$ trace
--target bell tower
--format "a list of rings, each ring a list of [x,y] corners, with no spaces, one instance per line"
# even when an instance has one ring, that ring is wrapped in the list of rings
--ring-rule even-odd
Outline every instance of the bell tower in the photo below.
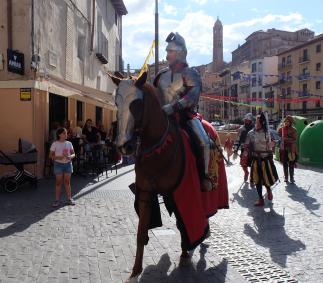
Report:
[[[217,20],[214,25],[213,30],[213,52],[212,71],[215,72],[220,71],[223,67],[223,27],[221,22],[218,17]]]

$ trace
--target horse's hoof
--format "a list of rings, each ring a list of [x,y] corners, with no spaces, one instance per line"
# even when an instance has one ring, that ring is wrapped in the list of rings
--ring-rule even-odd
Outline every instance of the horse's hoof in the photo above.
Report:
[[[182,267],[187,267],[191,265],[191,257],[189,256],[182,256],[180,257],[179,266]]]
[[[129,277],[125,282],[126,283],[137,283],[138,281],[139,275],[137,275],[133,277]]]

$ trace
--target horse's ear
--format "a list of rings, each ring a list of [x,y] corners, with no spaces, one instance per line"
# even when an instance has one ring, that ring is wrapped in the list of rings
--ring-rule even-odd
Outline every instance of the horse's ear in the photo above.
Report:
[[[122,79],[110,74],[109,72],[108,75],[112,80],[114,83],[114,84],[119,85],[119,84]]]
[[[147,79],[147,72],[145,72],[136,80],[135,85],[138,87],[140,87],[144,85]]]

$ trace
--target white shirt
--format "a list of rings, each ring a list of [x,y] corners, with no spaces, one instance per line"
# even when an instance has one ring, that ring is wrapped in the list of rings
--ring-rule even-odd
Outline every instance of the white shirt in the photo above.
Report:
[[[63,142],[55,140],[51,146],[50,151],[51,151],[55,152],[55,156],[64,156],[63,153],[64,151],[69,157],[72,153],[72,151],[74,151],[72,143],[68,141],[63,141]],[[67,163],[71,161],[65,157],[61,160],[55,160],[56,162],[63,163]]]

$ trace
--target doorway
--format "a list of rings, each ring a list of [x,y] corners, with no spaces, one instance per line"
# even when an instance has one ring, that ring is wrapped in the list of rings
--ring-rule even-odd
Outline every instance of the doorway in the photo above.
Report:
[[[54,123],[58,123],[63,126],[63,122],[67,120],[68,118],[68,98],[58,95],[51,93],[49,93],[49,129],[51,129],[53,124]]]

